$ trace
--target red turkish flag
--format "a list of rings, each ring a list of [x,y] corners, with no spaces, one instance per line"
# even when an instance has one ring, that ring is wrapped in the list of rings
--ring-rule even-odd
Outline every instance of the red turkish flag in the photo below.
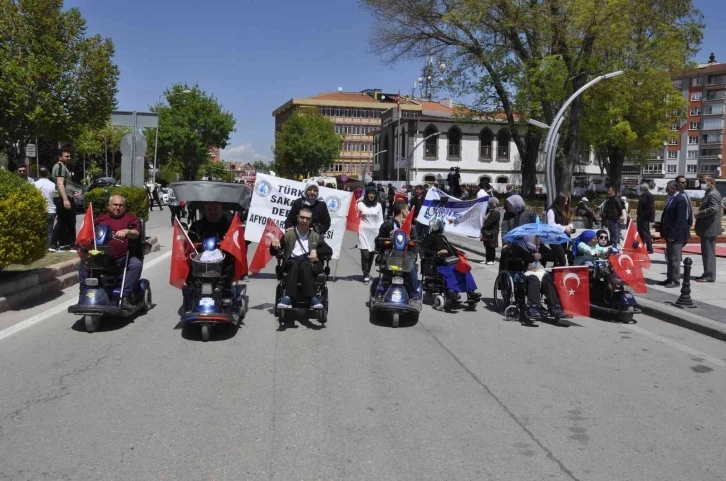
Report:
[[[408,201],[408,193],[400,190],[395,193],[394,198],[394,203],[399,202],[403,202],[407,203]]]
[[[171,265],[169,283],[175,287],[181,289],[184,285],[191,269],[191,255],[195,252],[195,248],[179,222],[179,220],[175,218],[173,231]]]
[[[557,267],[553,269],[554,275],[554,283],[562,307],[565,312],[572,315],[588,317],[590,313],[589,274],[589,268],[586,266],[571,266],[569,267]]]
[[[358,233],[359,229],[360,219],[357,208],[357,200],[354,195],[351,199],[349,208],[347,216],[346,226],[346,230]]]
[[[95,236],[93,216],[92,205],[90,202],[85,213],[83,222],[79,231],[76,237],[76,244],[87,249],[94,245]]]
[[[632,254],[624,253],[609,256],[609,261],[615,272],[624,282],[630,286],[635,293],[647,293],[647,287],[644,278],[641,263],[634,260]]]
[[[252,273],[256,275],[266,266],[273,257],[270,253],[270,246],[274,238],[280,238],[283,236],[283,232],[277,225],[272,218],[268,217],[265,229],[256,249],[251,263],[249,268]]]
[[[414,218],[415,207],[413,207],[409,212],[409,213],[404,220],[403,224],[402,224],[400,229],[407,233],[407,235],[410,239],[411,235],[410,234],[413,220]]]
[[[244,228],[239,218],[239,214],[235,214],[234,218],[223,240],[220,245],[220,249],[235,257],[235,271],[234,280],[239,280],[248,274],[247,251],[247,245],[245,241],[245,233]]]
[[[637,230],[636,222],[631,220],[629,223],[624,242],[622,251],[632,257],[635,262],[640,262],[642,269],[649,269],[651,265],[651,261],[645,244],[642,240]]]

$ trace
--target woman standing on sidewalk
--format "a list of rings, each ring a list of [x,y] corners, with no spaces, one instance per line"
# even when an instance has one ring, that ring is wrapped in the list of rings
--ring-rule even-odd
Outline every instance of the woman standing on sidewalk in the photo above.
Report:
[[[546,212],[546,223],[552,225],[556,226],[560,229],[569,237],[572,233],[573,229],[571,224],[572,214],[569,197],[563,193],[559,193]],[[542,249],[543,257],[546,261],[553,261],[554,267],[567,266],[567,258],[565,250],[567,244],[547,244],[545,249]]]
[[[488,200],[487,213],[481,231],[481,239],[486,250],[486,264],[490,266],[494,264],[499,235],[500,223],[499,201],[496,197],[492,196]]]
[[[357,204],[357,209],[360,220],[359,227],[358,244],[361,255],[361,266],[365,284],[370,283],[370,278],[369,274],[375,255],[375,240],[378,235],[380,227],[384,221],[383,213],[381,205],[378,201],[378,195],[375,185],[370,185],[365,188],[363,196]]]

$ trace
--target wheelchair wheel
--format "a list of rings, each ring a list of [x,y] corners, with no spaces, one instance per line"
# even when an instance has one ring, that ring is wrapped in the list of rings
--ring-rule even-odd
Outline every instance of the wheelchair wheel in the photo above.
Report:
[[[512,277],[509,272],[505,271],[500,272],[495,281],[494,286],[493,294],[495,306],[498,312],[504,314],[506,308],[514,303],[514,283]]]
[[[325,309],[319,309],[317,313],[317,319],[319,323],[324,324],[327,322],[327,310]]]
[[[441,311],[443,311],[446,307],[446,300],[444,295],[440,294],[439,294],[435,296],[433,304],[434,309]]]

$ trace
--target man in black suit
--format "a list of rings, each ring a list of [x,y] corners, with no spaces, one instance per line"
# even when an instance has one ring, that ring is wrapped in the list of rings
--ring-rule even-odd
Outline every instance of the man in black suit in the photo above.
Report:
[[[721,222],[722,212],[722,203],[721,194],[715,189],[715,181],[712,176],[706,175],[701,179],[701,186],[706,192],[704,197],[701,202],[699,210],[695,213],[696,221],[695,229],[696,233],[701,239],[701,247],[704,270],[703,275],[695,279],[698,282],[715,282],[716,276],[716,257],[715,250],[717,237],[723,233]]]
[[[641,195],[638,201],[636,223],[638,233],[642,242],[644,242],[647,248],[649,254],[653,254],[652,239],[650,232],[650,226],[652,222],[654,222],[655,215],[654,200],[653,196],[649,191],[649,185],[646,183],[641,183]],[[629,248],[633,246],[625,246]]]
[[[661,220],[661,235],[666,241],[667,279],[660,284],[668,288],[680,287],[680,270],[682,255],[682,249],[690,237],[690,227],[688,223],[688,215],[689,211],[688,202],[685,195],[679,192],[677,183],[674,181],[669,181],[667,185],[666,190],[670,197],[666,201]]]

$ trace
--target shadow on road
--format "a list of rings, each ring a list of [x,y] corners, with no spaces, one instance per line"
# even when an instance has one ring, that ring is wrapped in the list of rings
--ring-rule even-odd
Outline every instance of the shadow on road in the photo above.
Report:
[[[135,322],[137,317],[143,317],[143,313],[138,316],[120,317],[102,316],[98,329],[94,333],[112,332],[123,328]],[[77,332],[87,333],[83,317],[80,317],[71,327],[71,329]]]

